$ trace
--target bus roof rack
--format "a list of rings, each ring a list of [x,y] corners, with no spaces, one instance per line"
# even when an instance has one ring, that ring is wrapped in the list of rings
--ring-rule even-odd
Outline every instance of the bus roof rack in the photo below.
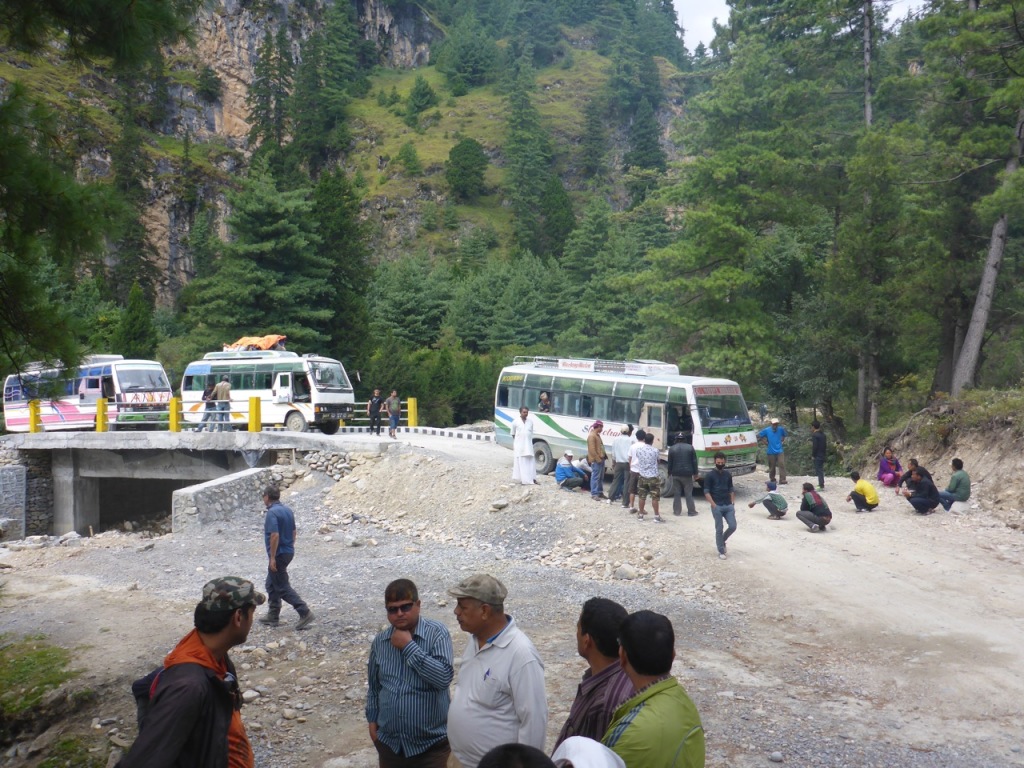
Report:
[[[586,371],[608,373],[622,373],[640,375],[649,375],[658,373],[679,375],[678,365],[657,360],[647,359],[621,360],[613,360],[578,358],[561,358],[546,356],[516,356],[513,360],[514,365],[532,365],[538,368],[547,368],[563,370]]]
[[[205,354],[203,359],[210,360],[216,360],[221,359],[225,360],[238,359],[267,358],[299,358],[298,354],[294,352],[275,350],[237,350],[233,351],[210,352]]]

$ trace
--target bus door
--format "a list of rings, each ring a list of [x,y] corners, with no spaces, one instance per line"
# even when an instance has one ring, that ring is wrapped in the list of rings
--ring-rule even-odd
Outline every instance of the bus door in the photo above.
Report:
[[[84,373],[79,382],[78,391],[79,402],[80,406],[90,406],[94,408],[97,400],[104,395],[102,389],[101,378],[98,371],[94,375],[90,372]]]
[[[272,390],[273,402],[279,404],[286,404],[292,401],[292,374],[288,372],[276,374],[273,388]]]
[[[664,420],[664,405],[660,403],[644,403],[639,420],[639,427],[649,434],[654,434],[654,441],[653,445],[660,451],[667,447],[667,443],[665,439]]]

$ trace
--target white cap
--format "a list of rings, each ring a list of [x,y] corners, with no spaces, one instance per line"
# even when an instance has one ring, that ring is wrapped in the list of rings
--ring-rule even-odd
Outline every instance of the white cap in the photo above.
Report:
[[[564,766],[573,766],[573,768],[627,768],[621,757],[604,745],[591,739],[580,736],[574,736],[568,738],[560,744],[552,756],[552,761],[560,768]]]

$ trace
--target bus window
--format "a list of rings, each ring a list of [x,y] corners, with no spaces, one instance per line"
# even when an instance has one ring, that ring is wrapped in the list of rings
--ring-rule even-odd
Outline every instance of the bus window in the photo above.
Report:
[[[585,418],[591,418],[593,415],[593,398],[589,395],[582,395],[579,401],[580,405],[579,410],[579,416]]]
[[[518,409],[523,403],[523,390],[517,387],[509,389],[508,407]]]
[[[642,399],[647,402],[666,403],[668,396],[668,387],[662,386],[644,384],[643,388]]]
[[[497,407],[509,407],[509,387],[504,385],[498,387],[497,400]]]
[[[611,421],[611,397],[593,397],[592,416],[597,419]]]
[[[566,393],[579,393],[581,389],[581,384],[582,380],[574,378],[564,377],[555,377],[552,383],[552,388]]]
[[[642,406],[641,402],[637,400],[621,399],[617,397],[612,400],[610,420],[631,424],[637,424],[639,419]]]
[[[577,394],[565,394],[560,396],[563,401],[563,407],[560,413],[569,416],[581,416],[581,396]]]
[[[552,377],[550,374],[546,375],[528,374],[525,378],[525,386],[531,389],[536,389],[537,393],[540,391],[550,391],[552,382]]]
[[[662,415],[662,408],[659,406],[653,406],[653,405],[647,408],[647,422],[649,427],[656,428],[661,428],[663,424]]]
[[[539,397],[541,391],[548,391],[531,388],[523,389],[523,404],[532,411],[539,411]]]

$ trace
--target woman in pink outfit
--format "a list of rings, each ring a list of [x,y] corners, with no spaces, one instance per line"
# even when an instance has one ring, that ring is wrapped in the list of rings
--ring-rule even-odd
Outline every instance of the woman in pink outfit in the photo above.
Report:
[[[888,487],[896,487],[902,474],[902,468],[899,460],[895,457],[891,448],[886,447],[884,451],[879,463],[879,467],[877,475],[878,480]]]

